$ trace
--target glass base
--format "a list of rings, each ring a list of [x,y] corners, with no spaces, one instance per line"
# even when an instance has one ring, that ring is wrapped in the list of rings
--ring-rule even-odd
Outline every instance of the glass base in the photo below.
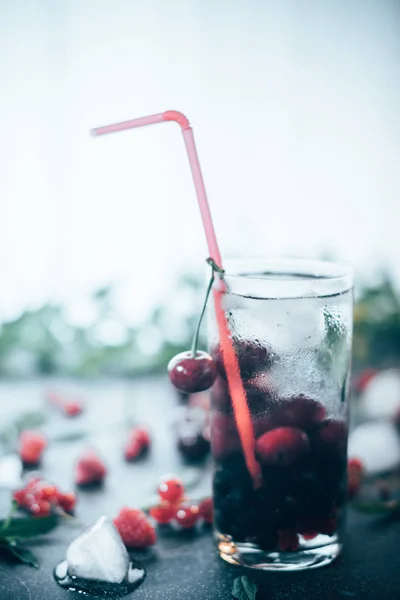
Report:
[[[235,543],[230,536],[225,536],[218,533],[216,535],[218,551],[222,559],[231,564],[260,570],[273,571],[297,571],[322,567],[328,565],[334,561],[340,553],[342,547],[336,536],[330,537],[324,535],[320,535],[311,542],[303,542],[301,548],[295,552],[273,551],[264,551],[255,544],[242,542]]]

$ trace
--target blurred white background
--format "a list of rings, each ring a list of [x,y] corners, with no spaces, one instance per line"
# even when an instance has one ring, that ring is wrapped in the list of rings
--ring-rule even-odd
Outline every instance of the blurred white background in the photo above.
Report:
[[[400,171],[397,163],[400,151],[400,6],[398,0],[285,0],[278,2],[263,0],[118,0],[20,0],[16,2],[0,2],[1,143],[0,320],[12,318],[25,308],[37,306],[49,299],[67,301],[109,282],[118,282],[120,308],[133,321],[140,320],[174,282],[175,275],[187,268],[200,272],[207,252],[181,135],[173,123],[94,139],[88,133],[92,127],[171,109],[185,111],[193,125],[215,223],[223,254],[296,254],[314,256],[327,252],[366,271],[382,260],[400,274],[400,246],[398,242]]]

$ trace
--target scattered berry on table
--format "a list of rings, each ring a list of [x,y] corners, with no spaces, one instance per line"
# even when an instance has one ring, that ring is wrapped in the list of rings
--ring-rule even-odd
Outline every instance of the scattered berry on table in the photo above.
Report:
[[[25,465],[37,465],[41,460],[43,452],[47,445],[46,438],[38,432],[26,430],[21,433],[19,444],[19,454],[22,461]]]
[[[128,461],[132,461],[142,456],[147,452],[150,447],[151,443],[150,435],[144,428],[140,427],[135,427],[130,431],[127,442],[125,446],[124,453],[125,459]]]
[[[150,508],[149,513],[152,518],[159,524],[167,524],[171,523],[174,519],[176,514],[176,506],[167,502],[162,502],[157,505]]]
[[[206,523],[211,524],[213,523],[213,515],[214,511],[213,506],[213,502],[211,498],[206,498],[200,502],[199,507],[199,515]]]
[[[188,529],[194,527],[199,519],[200,514],[199,507],[195,504],[185,503],[180,505],[176,513],[176,520],[179,525],[183,528],[187,528]]]
[[[75,483],[81,486],[101,483],[104,479],[107,473],[106,467],[101,458],[92,450],[87,450],[77,462],[75,473]]]
[[[363,475],[364,469],[361,460],[354,458],[349,458],[347,468],[348,494],[349,498],[352,499],[356,496],[361,486]]]
[[[184,494],[184,485],[181,479],[176,476],[172,475],[165,475],[162,479],[158,487],[158,493],[161,499],[170,503],[176,503],[180,502],[183,498]]]
[[[144,512],[138,509],[123,507],[113,522],[117,529],[126,547],[131,548],[143,548],[151,546],[156,542],[156,533],[154,528],[146,516]]]
[[[70,513],[74,510],[76,502],[76,498],[75,494],[62,492],[54,485],[38,477],[30,479],[24,487],[14,492],[13,497],[20,507],[30,512],[36,516],[46,516],[50,514],[53,509],[60,508],[66,512]]]

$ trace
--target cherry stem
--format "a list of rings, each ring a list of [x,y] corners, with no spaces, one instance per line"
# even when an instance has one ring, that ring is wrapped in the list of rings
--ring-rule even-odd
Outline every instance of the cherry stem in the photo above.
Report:
[[[205,312],[207,305],[208,300],[215,278],[215,272],[216,272],[222,275],[224,274],[224,270],[216,264],[214,260],[210,256],[206,261],[211,267],[211,275],[209,283],[207,288],[205,300],[203,306],[198,323],[194,337],[191,349],[191,357],[194,358],[196,357],[199,336],[201,325]]]

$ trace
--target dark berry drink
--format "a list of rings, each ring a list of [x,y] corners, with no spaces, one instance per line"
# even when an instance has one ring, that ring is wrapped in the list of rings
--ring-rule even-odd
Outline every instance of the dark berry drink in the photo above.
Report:
[[[214,521],[219,553],[227,562],[273,570],[297,570],[327,565],[340,553],[346,494],[347,435],[347,386],[351,353],[352,307],[351,277],[344,272],[336,276],[329,270],[339,267],[328,265],[326,276],[289,275],[227,276],[224,304],[252,419],[255,442],[255,456],[262,469],[262,485],[255,486],[246,466],[234,413],[232,399],[214,322],[210,318],[210,353],[216,363],[218,374],[212,389],[211,443],[215,464],[213,488],[214,498]],[[325,263],[311,263],[317,267],[311,271],[325,267]]]

